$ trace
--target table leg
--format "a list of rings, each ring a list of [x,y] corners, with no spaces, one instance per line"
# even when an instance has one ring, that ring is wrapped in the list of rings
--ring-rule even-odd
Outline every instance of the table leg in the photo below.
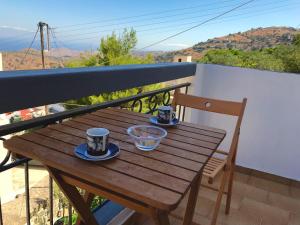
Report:
[[[98,224],[95,218],[89,208],[89,207],[83,199],[76,187],[69,184],[65,182],[57,172],[54,168],[47,167],[47,169],[52,178],[56,181],[57,184],[73,206],[74,208],[85,223],[85,224],[92,225],[98,225]]]
[[[192,223],[195,209],[198,195],[199,189],[201,184],[202,174],[192,183],[189,196],[188,201],[186,208],[185,214],[184,216],[183,225],[191,225]]]
[[[170,225],[169,216],[168,218],[168,213],[166,212],[154,209],[152,215],[153,215],[152,218],[155,224],[156,225]]]
[[[93,200],[95,196],[94,194],[87,191],[85,191],[83,198],[83,199],[86,203],[88,207],[89,206],[90,207]],[[83,222],[80,216],[78,216],[77,220],[75,225],[84,225],[84,220]]]

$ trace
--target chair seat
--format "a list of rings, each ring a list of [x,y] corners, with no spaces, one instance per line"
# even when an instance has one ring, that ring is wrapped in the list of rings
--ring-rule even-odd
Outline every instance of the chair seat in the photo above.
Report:
[[[212,179],[216,177],[218,174],[224,167],[226,163],[226,159],[221,159],[214,157],[212,157],[208,162],[204,168],[204,170],[203,175],[208,177]]]
[[[95,216],[96,220],[99,225],[118,225],[125,224],[127,220],[128,220],[133,216],[134,212],[134,211],[124,207],[124,206],[108,200],[93,210],[93,215]]]

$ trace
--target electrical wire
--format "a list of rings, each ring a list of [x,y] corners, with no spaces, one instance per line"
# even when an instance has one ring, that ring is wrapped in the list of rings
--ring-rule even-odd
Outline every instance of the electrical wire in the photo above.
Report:
[[[252,18],[258,16],[270,14],[276,12],[282,12],[282,8],[280,7],[276,7],[278,8],[272,8],[276,10],[263,10],[257,11],[253,14],[254,13],[249,13],[235,14],[231,16],[222,17],[228,20],[224,20],[212,23],[211,22],[206,24],[207,25],[211,25],[223,23],[225,22],[236,21],[234,18],[238,17],[239,20]],[[178,30],[178,27],[180,27],[193,24],[198,23],[197,21],[195,22],[194,22],[182,24],[177,25],[175,29],[174,28],[168,29],[169,27],[170,26],[158,27],[152,29],[140,30],[139,29],[138,33],[156,30],[162,30],[164,31],[159,33],[155,32],[155,36],[157,36],[157,34],[164,34],[166,30],[167,31],[174,31]],[[289,7],[285,9],[295,10],[299,10],[297,8],[289,6]],[[150,36],[148,34],[144,34],[148,37]],[[245,15],[250,15],[245,17],[244,18]]]
[[[59,52],[59,47],[58,47],[56,39],[57,39],[54,33],[53,34],[53,29],[49,28],[50,29],[50,33],[52,37],[54,45],[55,45]],[[62,67],[64,67],[64,63],[62,59],[59,57],[57,57],[53,55],[52,57],[56,58],[60,63]]]
[[[212,4],[207,4],[195,5],[187,7],[173,9],[161,11],[151,12],[153,13],[148,13],[137,15],[125,17],[113,18],[115,19],[100,20],[89,22],[74,24],[67,25],[61,26],[57,26],[53,28],[55,29],[59,29],[65,27],[70,27],[83,26],[91,24],[94,24],[106,22],[124,20],[133,18],[137,18],[149,16],[154,15],[164,14],[169,12],[180,11],[189,9],[193,9],[197,7],[214,5],[222,3],[231,2],[236,1],[234,0],[229,0],[221,2],[219,1]]]
[[[238,5],[235,7],[220,14],[216,16],[204,21],[201,23],[184,30],[172,35],[165,38],[159,41],[157,41],[153,43],[142,48],[136,49],[136,51],[144,50],[145,49],[153,46],[177,36],[183,33],[185,33],[196,28],[216,19],[221,17],[234,11],[255,1],[257,0],[250,0],[248,1]],[[110,59],[99,64],[100,65],[105,65],[105,64],[110,62]],[[118,57],[112,60],[116,60],[121,57]]]
[[[127,22],[123,21],[116,23],[103,24],[95,26],[85,26],[83,29],[82,27],[80,28],[68,30],[64,30],[64,32],[68,32],[81,31],[85,29],[93,29],[97,28],[110,27],[133,23],[139,22],[138,23],[145,21],[154,20],[155,20],[176,17],[177,20],[180,20],[179,16],[189,15],[198,14],[203,11],[213,11],[217,9],[220,9],[229,8],[237,4],[235,3],[236,4],[226,5],[221,7],[217,7],[206,9],[201,8],[200,11],[198,10],[190,12],[179,13],[175,14],[167,15],[157,17],[153,17],[144,19],[140,19],[136,20],[128,21]],[[57,31],[57,33],[60,33],[62,31]],[[149,24],[145,24],[146,26]],[[198,7],[193,8],[194,9]],[[212,14],[207,14],[210,15]],[[287,0],[283,0],[285,1]]]
[[[144,27],[163,24],[166,23],[176,23],[177,21],[181,21],[194,19],[199,18],[203,18],[207,16],[210,16],[219,14],[221,12],[208,13],[199,15],[199,10],[195,11],[197,12],[191,12],[172,15],[164,16],[163,17],[151,18],[151,20],[156,19],[163,19],[167,18],[167,20],[160,21],[141,24],[133,25],[127,25],[136,28],[140,27]],[[80,36],[105,32],[112,32],[118,30],[122,30],[126,27],[119,25],[125,24],[129,24],[126,21],[125,23],[105,24],[100,26],[90,27],[81,28],[68,31],[68,34],[60,34],[60,32],[55,32],[62,38],[64,38],[72,36]],[[255,5],[245,10],[252,8],[266,6],[282,3],[286,2],[288,0],[284,0],[282,1],[277,1],[275,4],[273,1],[265,3],[261,5]],[[107,27],[107,26],[111,28],[109,29],[104,30],[100,30],[85,32],[81,32],[84,30],[88,28],[89,30],[93,30],[96,28]],[[237,5],[235,4],[233,5],[226,5],[225,7],[221,7],[209,9],[204,11],[216,10],[219,10],[224,8],[228,8]],[[145,21],[143,20],[137,20],[135,21],[131,21],[131,23]],[[82,31],[79,33],[73,33],[71,32],[76,31],[78,30]],[[111,27],[115,25],[119,26],[113,29]],[[187,17],[177,17],[180,16],[184,16],[186,15],[190,15]],[[176,17],[176,20],[172,19],[169,19],[172,17]],[[197,13],[197,16],[191,16],[193,17],[190,16],[194,14]],[[203,9],[200,10],[203,11]]]
[[[290,7],[287,9],[290,9],[291,5],[281,5],[277,7],[273,7],[271,10],[269,9],[258,10],[253,14],[253,12],[247,12],[238,14],[234,14],[230,16],[226,16],[222,18],[231,18],[238,17],[238,19],[244,18],[240,16],[249,15],[255,15],[267,14],[279,11],[275,9],[280,9],[281,12],[284,7]],[[161,29],[165,31],[170,29],[168,29],[169,27],[173,25],[172,24],[161,26],[160,26],[152,28],[140,30],[137,29],[136,31],[138,34]],[[98,36],[90,36],[81,38],[77,38],[65,39],[69,42],[76,42],[90,39],[99,38],[100,35],[96,35]],[[200,22],[198,21],[191,21],[193,22],[177,23],[176,21],[176,28],[181,27],[185,27],[188,25],[197,24]],[[179,29],[175,29],[171,27],[171,31],[172,30],[177,30]],[[217,15],[215,14],[209,14],[212,15]],[[104,29],[102,32],[106,32],[105,31]],[[248,10],[250,7],[247,8],[247,9]],[[111,31],[109,30],[105,30],[107,31]],[[298,3],[297,3],[298,5],[300,4]],[[256,14],[259,13],[261,13],[260,14]],[[223,21],[218,22],[219,23]],[[154,34],[157,35],[157,33]]]
[[[226,0],[228,1],[216,2],[213,4],[208,4],[196,5],[184,8],[178,8],[173,10],[169,10],[152,13],[148,13],[146,14],[133,16],[127,17],[122,17],[114,19],[111,19],[93,22],[78,24],[69,25],[65,26],[61,26],[54,28],[52,26],[52,29],[56,29],[56,34],[57,32],[58,34],[57,29],[60,29],[61,31],[61,27],[66,27],[71,26],[71,27],[97,23],[102,23],[106,21],[112,21],[123,20],[127,18],[134,18],[143,17],[147,15],[152,15],[161,14],[167,12],[177,11],[180,10],[193,9],[196,7],[204,6],[208,6],[217,4],[235,1],[236,0]],[[0,42],[2,43],[6,43],[19,41],[20,43],[24,41],[24,36],[33,35],[31,34],[35,32],[33,31],[21,31],[25,33],[24,34],[15,36],[11,36],[8,40],[4,40]],[[83,28],[75,29],[77,30],[81,30],[85,28],[86,28],[86,26]],[[109,25],[103,25],[106,26],[111,26],[111,24],[107,24]],[[69,31],[73,31],[71,30],[66,30]],[[151,19],[153,18],[148,18]],[[141,20],[136,20],[139,21]]]
[[[29,52],[32,47],[34,42],[35,42],[37,34],[39,30],[39,28],[37,28],[36,32],[27,50],[24,56],[20,62],[20,64],[19,65],[23,63],[27,56]]]
[[[215,15],[217,15],[214,13],[211,13],[207,14],[193,17],[177,18],[175,20],[159,21],[154,23],[150,23],[133,26],[134,28],[139,27],[145,27],[157,25],[167,23],[165,24],[171,23],[177,23],[177,21],[190,20],[196,18],[202,18],[206,16]],[[84,33],[66,34],[68,35],[62,34],[60,36],[59,32],[55,31],[56,34],[58,34],[60,39],[65,39],[66,37],[73,36],[79,37],[80,36],[85,36],[85,35],[98,33],[105,32],[112,32],[118,30],[122,30],[126,27],[120,27],[116,29],[110,29],[98,31]],[[8,39],[10,40],[5,40],[1,42],[3,43],[7,43],[11,42],[15,46],[19,45],[25,41],[21,38],[18,43],[15,38],[14,40]],[[143,32],[160,29],[161,28],[148,28],[150,29],[137,30],[137,32]],[[261,5],[264,6],[271,4],[274,5],[282,2],[286,2],[286,0],[282,1],[277,1],[276,3],[272,2],[268,2],[268,4]],[[180,26],[184,25],[198,23],[196,22],[190,22],[192,23],[179,24],[175,26]],[[82,39],[75,38],[77,39],[72,38],[71,40],[66,39],[69,41],[78,40],[83,40],[86,38],[80,38]],[[97,36],[91,37],[87,37],[86,39],[100,38],[98,34]],[[254,7],[261,6],[259,5],[255,5]],[[249,7],[245,10],[247,10],[252,7]],[[165,16],[163,17],[158,17],[161,18],[167,17]],[[229,1],[223,1],[226,2],[231,2]],[[182,15],[187,15],[186,13]],[[165,27],[169,27],[170,26],[165,26]],[[228,7],[228,6],[229,5],[225,6]],[[214,4],[209,4],[212,5]],[[284,6],[279,6],[282,7]],[[187,7],[190,8],[192,7]],[[169,25],[172,26],[171,24]]]
[[[199,27],[209,22],[219,18],[242,7],[247,5],[257,0],[250,0],[233,8],[220,14],[216,16],[206,20],[196,25],[179,32],[178,32],[163,39],[155,42],[139,49],[137,50],[142,50],[146,49],[150,47],[152,47],[165,41],[180,35],[194,29]]]

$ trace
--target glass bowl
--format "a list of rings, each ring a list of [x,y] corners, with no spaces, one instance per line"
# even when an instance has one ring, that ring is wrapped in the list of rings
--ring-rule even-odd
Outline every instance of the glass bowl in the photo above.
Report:
[[[144,151],[150,151],[155,149],[159,144],[162,139],[162,138],[166,137],[167,133],[168,132],[164,129],[159,127],[144,125],[135,125],[137,126],[128,127],[127,132],[133,140],[137,148]]]

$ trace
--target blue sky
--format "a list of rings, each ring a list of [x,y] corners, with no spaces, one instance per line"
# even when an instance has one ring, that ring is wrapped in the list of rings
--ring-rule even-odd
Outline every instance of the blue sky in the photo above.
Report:
[[[83,46],[86,48],[94,48],[98,46],[100,38],[114,31],[119,34],[124,27],[132,27],[137,30],[138,38],[138,49],[185,29],[202,22],[246,1],[238,0],[211,0],[207,1],[195,0],[147,0],[120,0],[116,1],[92,0],[18,0],[0,0],[0,27],[9,27],[31,31],[35,31],[37,22],[42,21],[47,22],[54,30],[57,41],[58,47],[79,46]],[[152,47],[146,50],[173,50],[187,47],[199,42],[207,39],[247,30],[252,28],[274,26],[291,26],[295,27],[300,24],[300,0],[256,0],[256,1],[240,9],[214,21],[160,44]],[[24,32],[31,39],[34,33]]]

